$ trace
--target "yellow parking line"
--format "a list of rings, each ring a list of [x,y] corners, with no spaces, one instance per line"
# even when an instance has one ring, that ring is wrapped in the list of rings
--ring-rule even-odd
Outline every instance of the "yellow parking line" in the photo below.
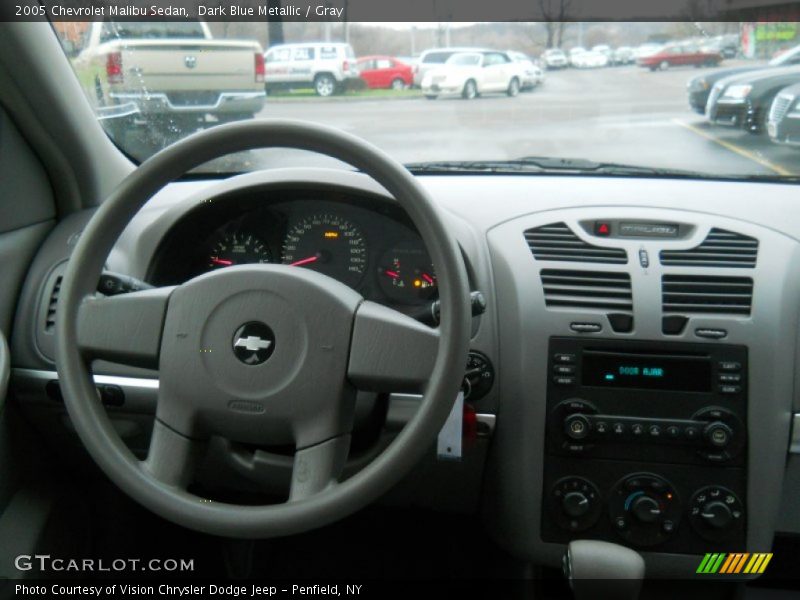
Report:
[[[672,122],[698,135],[716,143],[721,146],[768,169],[781,176],[792,176],[794,173],[782,167],[730,142],[720,139],[713,135],[695,126],[678,119],[672,119]]]

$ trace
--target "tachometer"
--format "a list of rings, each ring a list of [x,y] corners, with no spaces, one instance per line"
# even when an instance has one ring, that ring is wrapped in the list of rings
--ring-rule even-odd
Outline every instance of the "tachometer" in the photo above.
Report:
[[[382,255],[378,268],[378,279],[380,287],[391,301],[403,304],[422,304],[435,299],[438,290],[436,278],[429,255],[421,241],[406,240],[394,245]]]
[[[326,213],[311,216],[297,222],[288,229],[283,248],[282,259],[284,264],[309,268],[334,278],[354,288],[360,283],[367,265],[367,245],[361,230],[352,222],[336,215]]]
[[[253,234],[241,232],[235,232],[226,234],[214,244],[210,253],[208,265],[212,270],[240,264],[267,263],[272,261],[271,255],[265,243]]]

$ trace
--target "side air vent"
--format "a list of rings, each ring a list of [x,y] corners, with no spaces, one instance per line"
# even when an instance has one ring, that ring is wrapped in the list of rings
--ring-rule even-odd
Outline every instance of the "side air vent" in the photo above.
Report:
[[[55,322],[58,300],[60,292],[62,280],[62,276],[60,275],[55,278],[49,297],[49,301],[45,313],[45,332],[52,333],[55,327]]]
[[[610,310],[616,312],[632,312],[632,296],[630,275],[626,273],[580,271],[553,269],[545,269],[540,272],[547,307],[566,307],[580,309],[593,309]]]
[[[609,248],[592,245],[582,240],[564,223],[553,223],[524,231],[525,238],[535,259],[539,260],[585,262],[615,264],[627,264],[627,253],[622,248]]]
[[[679,275],[663,275],[662,280],[662,301],[664,313],[692,314],[690,313],[749,315],[751,310],[753,291],[753,280],[746,277],[730,277]]]
[[[697,247],[685,250],[662,250],[660,254],[661,265],[670,266],[727,267],[755,268],[758,250],[758,240],[741,234],[715,228],[710,230],[704,241]]]

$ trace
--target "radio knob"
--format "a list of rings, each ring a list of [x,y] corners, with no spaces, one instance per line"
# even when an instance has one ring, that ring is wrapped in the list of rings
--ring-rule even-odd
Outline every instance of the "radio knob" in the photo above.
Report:
[[[641,522],[646,523],[652,523],[661,517],[662,511],[658,501],[646,494],[635,499],[632,504],[630,509],[632,514]]]
[[[727,425],[720,421],[713,421],[704,428],[704,436],[708,444],[717,448],[726,448],[730,443],[733,436],[733,430]]]
[[[565,419],[565,432],[568,437],[575,440],[580,440],[585,438],[589,434],[590,424],[588,419],[584,415],[578,414],[572,414]]]
[[[731,522],[733,518],[731,510],[724,502],[718,501],[713,501],[704,505],[701,510],[700,515],[706,524],[716,529],[722,529],[728,526]]]

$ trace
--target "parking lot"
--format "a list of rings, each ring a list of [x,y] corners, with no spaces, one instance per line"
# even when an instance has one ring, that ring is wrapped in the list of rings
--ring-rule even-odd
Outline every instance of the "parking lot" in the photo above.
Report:
[[[468,101],[457,98],[441,98],[433,101],[420,97],[365,99],[357,97],[308,98],[294,99],[270,97],[260,117],[296,118],[321,122],[360,135],[403,161],[506,159],[536,155],[594,159],[600,161],[693,170],[717,174],[800,175],[800,151],[774,145],[767,138],[725,128],[708,126],[702,117],[688,108],[685,84],[689,78],[711,69],[677,68],[657,72],[631,66],[586,70],[547,71],[544,85],[513,98],[495,94]],[[259,160],[272,165],[294,161],[284,151],[259,154]],[[725,61],[723,67],[736,65],[738,61]]]

